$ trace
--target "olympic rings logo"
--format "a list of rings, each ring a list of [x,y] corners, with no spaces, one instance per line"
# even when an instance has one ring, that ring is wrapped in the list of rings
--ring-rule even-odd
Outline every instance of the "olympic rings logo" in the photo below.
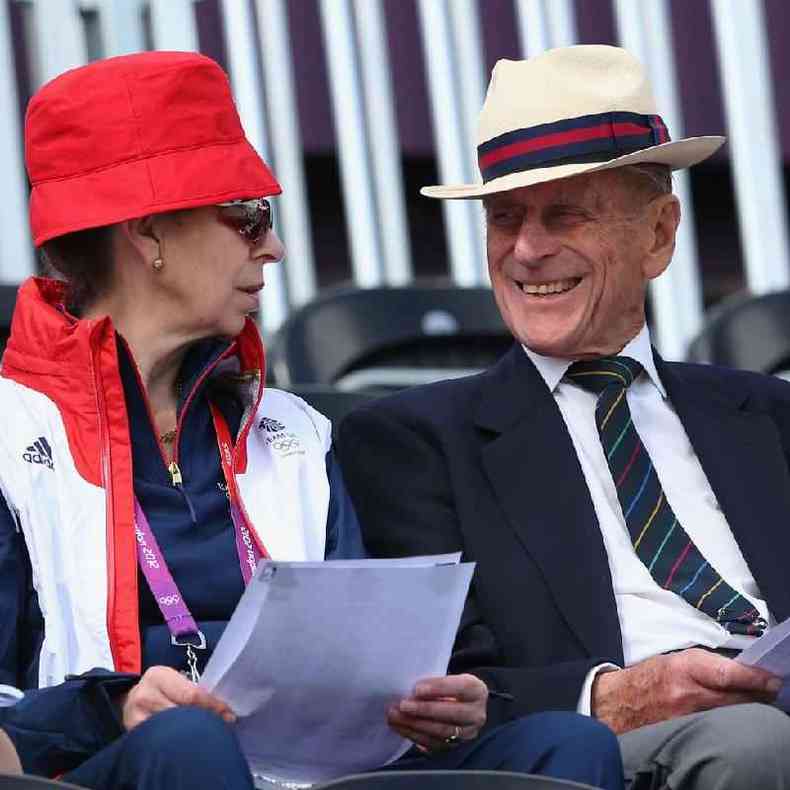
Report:
[[[161,605],[168,606],[172,606],[177,604],[181,601],[180,596],[174,594],[166,595],[158,597],[158,601]]]
[[[272,445],[275,450],[282,451],[288,451],[300,447],[300,441],[296,438],[288,438],[274,441]]]

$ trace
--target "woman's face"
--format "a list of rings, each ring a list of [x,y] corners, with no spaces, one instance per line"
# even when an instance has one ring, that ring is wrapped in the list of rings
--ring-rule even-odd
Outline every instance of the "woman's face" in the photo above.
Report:
[[[260,291],[264,286],[264,264],[281,260],[285,249],[273,228],[255,243],[249,242],[236,230],[220,221],[218,207],[212,206],[158,216],[154,224],[160,255],[164,264],[160,270],[153,272],[156,291],[161,297],[170,331],[181,334],[190,339],[213,336],[234,336],[241,331],[246,316],[258,309]]]

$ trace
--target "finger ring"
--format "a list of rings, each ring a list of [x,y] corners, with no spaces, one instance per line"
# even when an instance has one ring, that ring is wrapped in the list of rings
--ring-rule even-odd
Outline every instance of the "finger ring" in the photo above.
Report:
[[[449,746],[455,745],[460,741],[461,731],[461,727],[456,725],[453,734],[444,739],[444,743]]]

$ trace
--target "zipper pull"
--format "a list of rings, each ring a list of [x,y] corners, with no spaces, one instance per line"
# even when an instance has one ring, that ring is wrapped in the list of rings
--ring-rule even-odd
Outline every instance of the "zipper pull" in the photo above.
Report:
[[[172,461],[168,467],[168,471],[171,477],[172,484],[182,495],[190,513],[191,519],[194,524],[197,524],[197,520],[195,511],[186,490],[183,487],[183,481],[181,472],[179,467],[175,461]]]
[[[171,482],[174,487],[181,487],[183,482],[181,473],[180,469],[175,461],[173,461],[168,465],[168,470],[171,476]]]

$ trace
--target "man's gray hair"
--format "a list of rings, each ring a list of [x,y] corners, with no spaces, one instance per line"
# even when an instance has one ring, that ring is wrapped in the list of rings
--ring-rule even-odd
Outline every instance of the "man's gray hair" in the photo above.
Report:
[[[650,200],[661,195],[672,194],[673,188],[671,167],[667,165],[654,163],[643,163],[623,166],[620,170],[629,183],[637,190],[643,194],[646,199]]]

